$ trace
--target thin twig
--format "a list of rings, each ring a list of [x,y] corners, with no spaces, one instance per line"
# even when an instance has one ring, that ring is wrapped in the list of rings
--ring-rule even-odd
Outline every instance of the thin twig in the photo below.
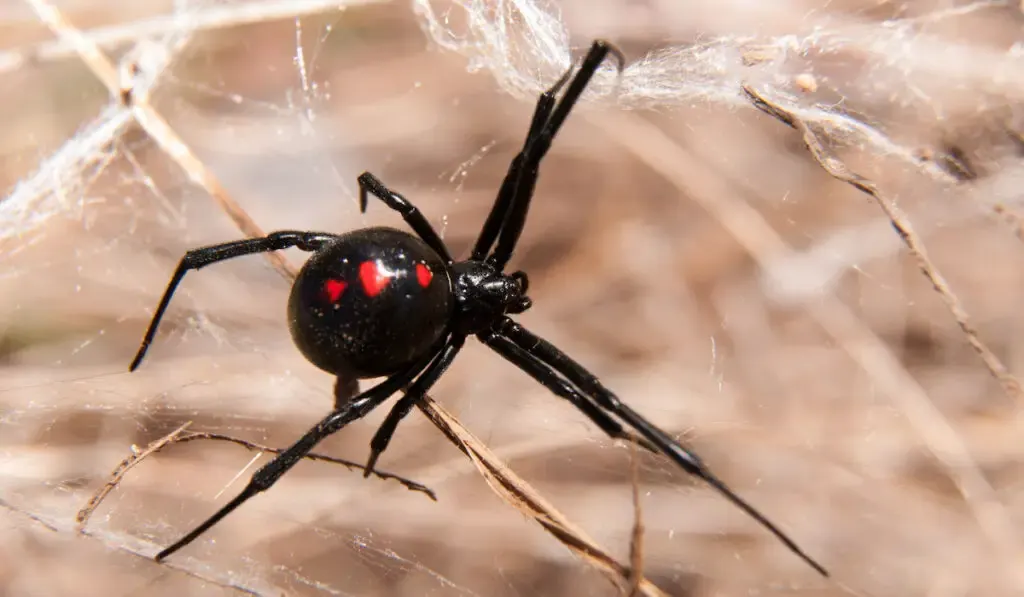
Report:
[[[132,104],[136,119],[139,123],[167,155],[171,157],[189,176],[192,181],[205,189],[221,209],[248,238],[266,236],[264,232],[238,203],[228,193],[216,177],[188,147],[162,116],[150,107],[148,103],[139,101],[134,96]],[[287,262],[282,253],[276,251],[264,254],[275,269],[285,278],[291,280],[296,274],[296,270]]]
[[[141,451],[133,448],[132,453],[116,467],[103,487],[94,494],[83,508],[75,515],[79,531],[82,532],[92,514],[110,492],[116,488],[129,470],[151,455],[172,444],[181,444],[197,440],[209,440],[224,441],[238,445],[254,451],[276,454],[280,454],[283,450],[266,446],[253,442],[218,433],[204,432],[185,432],[192,422],[189,421],[170,433],[154,441]],[[410,490],[424,493],[433,500],[437,501],[436,493],[425,485],[392,473],[374,469],[371,474],[383,480],[395,480]],[[355,462],[311,452],[302,458],[342,465],[351,470],[365,470],[365,466]]]
[[[191,425],[193,421],[188,421],[172,432],[152,442],[144,449],[140,451],[133,446],[131,455],[126,458],[114,469],[105,485],[98,490],[90,499],[85,506],[78,511],[75,518],[79,533],[81,533],[92,514],[110,492],[114,490],[120,483],[126,473],[143,460],[171,442],[177,441],[187,428]]]
[[[362,5],[381,3],[386,0],[261,0],[263,1],[232,4],[219,4],[189,3],[187,9],[176,9],[172,14],[165,14],[84,30],[83,35],[97,46],[111,49],[147,38],[155,38],[177,33],[186,28],[190,31],[205,31],[238,27],[243,25],[301,17]],[[76,53],[77,49],[63,37],[27,46],[0,51],[0,73],[14,70],[28,63],[61,59]]]
[[[126,81],[122,81],[119,72],[93,41],[85,36],[62,16],[59,10],[45,0],[26,0],[45,24],[59,37],[72,45],[83,62],[106,87],[111,95],[131,110],[137,122],[167,155],[181,167],[193,182],[206,190],[218,205],[248,237],[257,237],[265,235],[243,208],[229,194],[216,177],[191,150],[163,117],[148,101],[148,88],[137,90],[125,87]],[[295,272],[279,251],[265,254],[275,269],[285,278],[294,278]]]
[[[526,516],[532,518],[546,530],[582,559],[605,573],[621,590],[632,585],[631,569],[617,561],[582,530],[564,516],[526,482],[505,465],[477,438],[456,419],[428,396],[417,406],[448,439],[469,457],[495,493]],[[638,583],[643,595],[652,596],[662,596],[667,595],[647,579],[640,579]]]
[[[765,98],[750,86],[744,85],[743,90],[755,107],[798,131],[816,162],[831,176],[871,196],[883,211],[916,261],[921,271],[933,286],[951,313],[972,347],[979,355],[991,373],[1001,384],[1006,395],[1024,405],[1024,391],[1019,380],[1011,373],[995,353],[982,341],[965,308],[944,277],[929,257],[923,242],[895,202],[881,193],[874,182],[850,170],[845,163],[828,150],[815,128],[785,108]]]
[[[211,440],[224,441],[238,445],[254,451],[276,454],[283,453],[283,449],[273,448],[254,442],[218,433],[204,432],[190,432],[174,440],[173,443],[184,443],[196,440]],[[371,471],[371,475],[383,480],[395,480],[410,490],[423,493],[433,500],[437,501],[436,493],[427,486],[402,476],[375,468]],[[315,453],[310,453],[303,457],[308,460],[325,462],[340,465],[352,470],[366,471],[365,465],[353,461]]]
[[[639,445],[635,441],[630,443],[631,447],[630,453],[631,491],[634,510],[634,522],[631,534],[630,549],[630,560],[631,566],[629,578],[631,582],[628,593],[628,597],[639,597],[641,584],[644,578],[644,564],[643,545],[644,529],[640,491],[640,464]]]

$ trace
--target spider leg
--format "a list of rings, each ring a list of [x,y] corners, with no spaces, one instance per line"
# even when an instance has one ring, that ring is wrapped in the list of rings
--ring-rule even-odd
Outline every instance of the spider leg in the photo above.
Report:
[[[558,375],[548,366],[534,357],[507,338],[493,333],[483,333],[478,336],[480,340],[501,356],[529,375],[553,393],[569,401],[611,438],[637,442],[641,446],[651,452],[660,454],[660,450],[646,438],[638,436],[624,429],[621,424],[577,390],[574,386]]]
[[[544,125],[528,139],[518,159],[520,163],[517,168],[511,166],[507,178],[514,178],[508,206],[505,210],[494,252],[487,257],[487,261],[498,269],[503,269],[511,257],[524,225],[539,173],[540,162],[548,151],[555,136],[605,58],[610,54],[616,59],[619,72],[623,69],[624,59],[621,53],[607,42],[597,39],[584,58],[577,73],[569,82],[565,93],[551,110],[551,114]],[[503,188],[508,184],[503,182]]]
[[[393,210],[397,211],[419,237],[449,264],[453,262],[446,245],[418,208],[400,194],[388,188],[376,176],[369,172],[365,172],[358,177],[360,193],[359,199],[361,212],[365,213],[370,193],[378,198]]]
[[[540,132],[547,123],[555,104],[555,96],[568,81],[573,71],[571,66],[551,88],[542,93],[538,100],[522,150],[515,156],[503,181],[496,199],[474,246],[471,256],[471,260],[481,261],[486,257],[497,237],[507,213],[509,204],[512,200],[527,146]]]
[[[408,415],[411,411],[452,363],[459,351],[465,344],[465,336],[452,336],[441,352],[424,374],[419,377],[407,390],[404,396],[397,401],[371,440],[371,452],[364,471],[364,477],[369,477],[379,457],[386,449],[401,420]]]
[[[180,261],[172,276],[148,327],[138,351],[129,367],[129,371],[133,371],[139,366],[151,343],[161,320],[177,287],[186,273],[191,270],[196,270],[214,263],[250,254],[270,252],[295,247],[308,252],[315,252],[337,236],[327,233],[292,231],[278,231],[261,238],[255,238],[229,242],[188,251]]]
[[[731,490],[726,484],[715,476],[700,458],[685,448],[666,433],[651,423],[623,402],[602,384],[599,379],[570,357],[549,342],[537,336],[510,319],[506,318],[493,327],[493,332],[508,339],[536,360],[546,365],[561,375],[593,399],[597,404],[623,421],[642,435],[658,448],[659,452],[670,458],[687,472],[702,479],[774,535],[793,552],[823,576],[829,576],[825,568],[802,550],[795,542],[757,510]]]
[[[178,541],[161,551],[154,559],[159,562],[187,545],[249,499],[268,489],[286,472],[302,459],[321,441],[354,421],[363,417],[411,381],[426,367],[425,375],[432,375],[437,362],[431,363],[439,352],[435,349],[425,358],[388,378],[379,384],[360,394],[340,408],[333,411],[314,426],[295,443],[255,472],[246,486],[236,497]]]

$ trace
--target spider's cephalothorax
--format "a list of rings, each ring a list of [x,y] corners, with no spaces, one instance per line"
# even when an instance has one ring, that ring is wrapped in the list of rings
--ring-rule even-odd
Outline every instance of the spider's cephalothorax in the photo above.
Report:
[[[620,72],[624,63],[621,54],[608,43],[596,40],[574,75],[572,68],[539,98],[523,147],[511,163],[468,261],[455,262],[431,225],[412,203],[368,172],[359,176],[360,206],[365,211],[370,194],[400,214],[416,236],[389,228],[370,228],[339,235],[318,232],[288,231],[191,250],[182,258],[158,306],[130,369],[139,366],[176,288],[186,272],[239,256],[295,247],[313,254],[295,280],[289,304],[290,327],[296,344],[311,363],[337,376],[335,409],[286,450],[255,472],[243,491],[204,522],[156,556],[158,561],[181,549],[251,497],[269,488],[322,440],[369,412],[397,392],[404,391],[374,436],[366,474],[386,448],[400,421],[417,405],[452,362],[470,335],[573,405],[610,437],[628,439],[667,457],[686,472],[699,477],[774,534],[786,546],[824,576],[828,573],[777,527],[716,477],[700,458],[626,404],[579,363],[547,341],[530,332],[509,317],[530,308],[525,272],[504,273],[524,226],[543,157],[584,89],[607,55],[616,58]],[[342,394],[352,378],[387,376],[384,381],[353,397]]]
[[[525,273],[519,272],[508,276],[487,262],[471,260],[456,263],[452,265],[457,312],[452,323],[454,332],[468,335],[480,333],[489,328],[504,315],[522,313],[531,306],[531,301],[525,295],[527,287],[527,279]]]

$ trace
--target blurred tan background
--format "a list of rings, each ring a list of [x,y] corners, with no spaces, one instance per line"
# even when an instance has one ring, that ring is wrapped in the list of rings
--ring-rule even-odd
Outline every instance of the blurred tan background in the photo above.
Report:
[[[1008,396],[983,364],[876,204],[820,169],[792,130],[745,105],[712,98],[661,100],[657,110],[619,111],[610,100],[580,106],[545,161],[532,213],[513,266],[530,272],[535,307],[520,320],[576,357],[649,419],[689,442],[719,474],[834,572],[834,583],[819,578],[741,512],[660,458],[641,457],[645,575],[671,595],[762,595],[987,596],[1024,594],[1024,428],[1019,397]],[[127,551],[153,553],[214,511],[250,475],[252,454],[232,445],[202,441],[171,447],[134,468],[94,514],[85,537],[74,534],[74,515],[123,457],[183,424],[277,446],[287,445],[329,410],[332,380],[305,362],[291,344],[283,314],[289,285],[259,256],[232,261],[188,275],[141,370],[125,371],[166,281],[184,250],[242,236],[213,201],[135,125],[83,155],[91,159],[52,163],[53,177],[36,173],[57,151],[87,144],[111,98],[81,60],[47,45],[53,36],[26,4],[0,5],[3,216],[0,247],[0,595],[616,595],[616,587],[492,493],[472,465],[417,413],[406,420],[379,466],[431,486],[440,501],[324,463],[302,463],[267,494],[253,500],[162,567]],[[353,194],[357,174],[368,169],[418,203],[458,256],[466,256],[532,114],[532,101],[503,92],[489,71],[467,72],[467,59],[433,44],[407,2],[385,2],[302,15],[221,27],[195,34],[160,79],[151,101],[260,227],[341,230],[401,220],[375,204],[362,217]],[[835,146],[841,156],[901,205],[986,343],[1012,373],[1024,371],[1024,280],[1017,117],[1024,79],[1016,58],[1023,18],[1011,3],[890,2],[568,2],[560,4],[574,47],[601,35],[622,46],[630,63],[657,49],[718,39],[809,39],[817,27],[844,31],[835,46],[797,49],[770,74],[751,65],[750,77],[789,94],[796,105],[833,107],[889,135],[895,149],[884,155],[864,141]],[[625,563],[633,521],[629,449],[602,436],[583,416],[473,341],[432,394],[557,507]],[[170,12],[170,3],[61,2],[65,17],[82,29],[131,26]],[[362,461],[384,409],[322,443],[318,451]],[[869,42],[887,19],[917,19],[905,43],[928,41],[886,61]],[[743,69],[739,51],[708,86],[736,93]],[[116,61],[130,45],[107,48]]]

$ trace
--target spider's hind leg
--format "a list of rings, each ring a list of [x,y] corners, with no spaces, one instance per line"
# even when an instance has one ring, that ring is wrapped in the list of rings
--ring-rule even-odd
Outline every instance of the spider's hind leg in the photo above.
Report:
[[[607,56],[612,55],[621,73],[625,59],[619,50],[607,42],[598,39],[592,46],[576,70],[575,63],[550,88],[540,95],[522,149],[511,162],[496,199],[474,246],[471,259],[484,260],[497,240],[498,247],[488,260],[501,269],[507,264],[522,229],[529,204],[538,175],[539,166],[553,139],[592,77]],[[559,100],[555,98],[567,84],[568,88]]]
[[[700,458],[623,402],[602,384],[599,379],[568,355],[549,342],[537,336],[507,317],[494,327],[494,334],[509,340],[539,365],[547,367],[578,388],[606,413],[613,415],[646,438],[660,453],[669,458],[688,473],[701,479],[770,532],[789,549],[824,577],[829,577],[827,570],[799,547],[789,536],[752,505],[746,501],[719,479]]]
[[[643,437],[624,429],[620,423],[610,416],[597,405],[581,393],[571,384],[558,375],[549,367],[533,358],[524,350],[508,339],[500,335],[491,333],[480,335],[480,339],[497,353],[532,377],[553,393],[567,400],[577,408],[605,433],[612,438],[636,443],[651,453],[660,454],[656,446]]]

